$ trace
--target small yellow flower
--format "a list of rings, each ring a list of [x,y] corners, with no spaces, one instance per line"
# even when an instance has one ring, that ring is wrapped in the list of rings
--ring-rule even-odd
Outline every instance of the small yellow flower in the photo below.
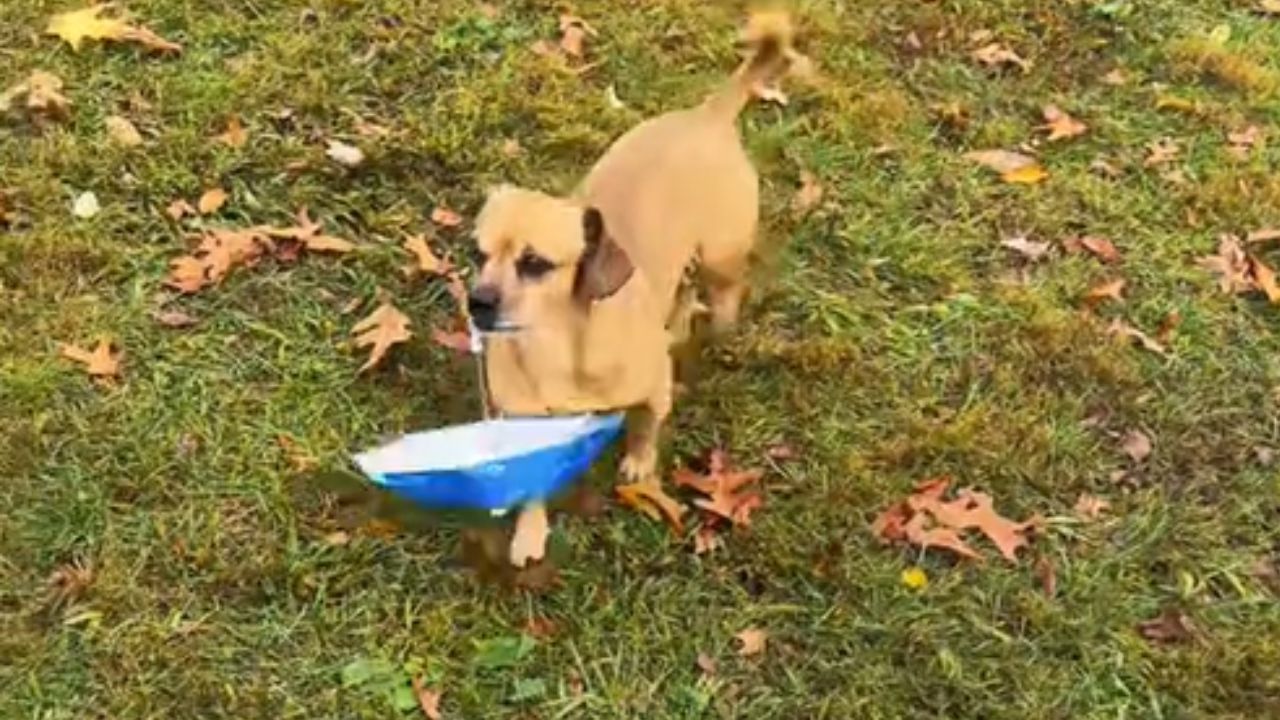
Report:
[[[902,583],[908,587],[915,590],[919,590],[927,587],[929,581],[926,573],[919,567],[913,566],[902,571],[901,578]]]

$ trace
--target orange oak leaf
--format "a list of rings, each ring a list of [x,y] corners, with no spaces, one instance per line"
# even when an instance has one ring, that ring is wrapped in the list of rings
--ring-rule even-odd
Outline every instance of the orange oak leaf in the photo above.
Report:
[[[408,328],[410,323],[409,318],[389,302],[383,302],[374,312],[359,322],[351,331],[356,335],[355,346],[360,347],[371,347],[369,358],[360,368],[358,372],[362,373],[374,367],[381,361],[392,346],[409,340],[413,335]]]
[[[122,354],[113,350],[111,343],[105,339],[100,341],[92,352],[85,350],[74,344],[61,344],[59,350],[61,355],[66,358],[82,364],[87,374],[96,379],[110,379],[120,376],[120,362]]]
[[[1048,130],[1049,134],[1046,139],[1049,142],[1075,137],[1084,134],[1088,129],[1086,125],[1059,108],[1051,104],[1044,107],[1042,111],[1045,123],[1041,128]]]
[[[444,275],[450,272],[453,268],[451,263],[438,257],[430,248],[424,235],[415,235],[406,238],[402,247],[414,256],[416,262],[405,266],[404,271],[409,275],[420,273],[431,275]]]
[[[741,643],[737,654],[743,657],[748,657],[758,655],[764,652],[767,646],[768,634],[765,630],[753,627],[742,630],[733,636]]]
[[[223,189],[219,187],[215,187],[203,193],[197,202],[197,209],[201,215],[207,215],[215,213],[223,207],[229,198],[228,193]]]

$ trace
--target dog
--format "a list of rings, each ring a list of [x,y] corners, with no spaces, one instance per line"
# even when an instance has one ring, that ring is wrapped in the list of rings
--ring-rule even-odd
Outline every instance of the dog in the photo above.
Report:
[[[757,87],[783,76],[800,56],[792,47],[793,29],[788,14],[773,12],[752,15],[742,35],[748,54],[728,80],[700,104],[645,120],[618,139],[593,167],[575,192],[566,198],[506,185],[491,189],[474,223],[481,266],[467,301],[473,324],[486,335],[485,374],[493,408],[507,415],[544,415],[627,410],[625,450],[619,473],[631,483],[656,479],[659,429],[672,408],[671,323],[687,311],[690,300],[681,280],[695,260],[702,278],[713,332],[727,331],[736,322],[747,288],[748,263],[756,238],[759,210],[759,179],[741,143],[736,120]],[[515,554],[515,565],[538,556]],[[517,520],[517,539],[527,518]]]

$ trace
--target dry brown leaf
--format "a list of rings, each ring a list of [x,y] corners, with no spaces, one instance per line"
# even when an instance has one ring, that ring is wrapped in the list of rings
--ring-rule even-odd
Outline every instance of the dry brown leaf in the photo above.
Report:
[[[1035,573],[1041,584],[1043,592],[1047,597],[1052,598],[1056,596],[1057,583],[1056,576],[1056,570],[1052,562],[1049,557],[1041,555],[1037,560],[1035,566]]]
[[[91,352],[72,344],[60,344],[60,354],[66,358],[84,365],[84,370],[93,378],[106,380],[118,377],[120,373],[120,361],[123,353],[113,351],[111,343],[105,339],[100,341],[95,349]]]
[[[798,215],[807,213],[819,204],[823,197],[824,189],[813,173],[803,169],[800,173],[800,186],[793,198],[791,203],[793,211]]]
[[[102,17],[108,11],[115,11],[116,3],[110,2],[90,6],[80,10],[57,14],[51,18],[45,33],[57,36],[68,43],[77,52],[86,40],[106,40],[138,43],[149,49],[161,52],[181,52],[183,46],[163,39],[146,27],[129,25],[125,20],[117,17]]]
[[[165,212],[169,217],[175,221],[179,221],[184,217],[188,215],[197,215],[197,210],[193,207],[184,199],[179,198],[170,203]]]
[[[1103,262],[1109,264],[1118,262],[1121,258],[1119,251],[1109,239],[1097,236],[1083,236],[1076,239],[1079,246]]]
[[[1234,157],[1240,160],[1245,160],[1262,139],[1262,130],[1256,125],[1250,125],[1241,130],[1227,133],[1228,152]]]
[[[1079,496],[1074,506],[1074,512],[1080,519],[1090,521],[1098,519],[1103,512],[1107,511],[1110,507],[1109,501],[1090,494],[1084,493]]]
[[[248,138],[248,132],[244,127],[241,120],[238,116],[232,116],[228,118],[226,128],[223,132],[215,136],[214,140],[227,146],[234,149],[238,149],[243,147],[247,144]]]
[[[287,435],[281,434],[276,437],[277,445],[281,448],[290,467],[296,473],[306,473],[318,467],[318,461],[295,440]]]
[[[359,147],[337,140],[329,140],[326,149],[326,156],[343,167],[354,169],[363,164],[365,160],[365,154]]]
[[[342,547],[348,545],[351,539],[350,532],[339,530],[324,535],[324,542],[328,545],[334,547]]]
[[[988,494],[962,489],[955,500],[944,503],[934,498],[916,496],[907,500],[914,510],[928,512],[941,525],[959,530],[975,528],[988,537],[1006,559],[1016,563],[1016,551],[1027,544],[1026,532],[1033,526],[1030,522],[1017,523],[1000,515],[994,510],[993,499]]]
[[[1122,440],[1121,447],[1124,452],[1136,463],[1141,463],[1149,457],[1153,448],[1150,438],[1143,432],[1135,429],[1127,432]]]
[[[1123,302],[1123,291],[1128,282],[1122,277],[1093,286],[1085,295],[1085,307],[1091,309],[1108,300],[1113,300],[1117,302]]]
[[[1248,292],[1256,288],[1249,259],[1237,237],[1230,234],[1222,234],[1219,239],[1218,252],[1214,255],[1202,257],[1196,261],[1199,266],[1216,274],[1222,291],[1229,294],[1238,294]]]
[[[655,477],[637,482],[616,486],[615,491],[622,503],[655,519],[665,518],[677,534],[683,532],[683,515],[686,509],[683,505],[666,494]]]
[[[1055,105],[1050,104],[1043,108],[1043,116],[1046,124],[1041,127],[1048,130],[1049,134],[1046,139],[1049,142],[1076,137],[1085,133],[1088,129],[1087,125],[1077,120]]]
[[[1025,236],[1018,236],[1001,241],[1001,246],[1012,250],[1025,259],[1033,263],[1041,260],[1047,255],[1051,248],[1050,244],[1046,242],[1031,241]]]
[[[710,498],[697,500],[693,503],[701,509],[732,522],[738,526],[748,526],[750,522],[750,512],[763,505],[763,499],[756,490],[743,491],[744,487],[758,483],[763,473],[757,470],[731,470],[728,455],[718,448],[711,453],[707,475],[699,475],[684,467],[676,471],[674,481],[677,487],[690,487]]]
[[[184,312],[177,310],[170,310],[155,312],[152,316],[157,323],[165,327],[178,329],[191,327],[199,323],[198,319]]]
[[[913,494],[903,501],[896,503],[878,517],[872,527],[874,533],[883,540],[908,542],[922,548],[935,547],[946,549],[964,558],[979,559],[978,553],[965,543],[959,532],[970,529],[977,529],[993,542],[1005,558],[1016,563],[1018,550],[1028,543],[1028,534],[1039,522],[1034,519],[1019,523],[1003,517],[995,511],[992,498],[988,494],[967,490],[961,491],[955,500],[944,502],[943,497],[951,478],[943,476],[920,483]]]
[[[62,79],[51,73],[35,69],[26,81],[21,82],[0,93],[0,113],[9,111],[15,99],[26,96],[25,106],[28,111],[53,118],[63,117],[71,103],[61,92],[64,86]]]
[[[559,19],[559,27],[561,34],[559,46],[562,51],[571,56],[581,58],[584,53],[584,45],[588,36],[595,36],[595,30],[581,18],[567,14],[562,14]]]
[[[437,328],[432,329],[432,339],[436,344],[464,355],[470,355],[472,351],[472,340],[469,332],[463,330],[453,331],[448,331]]]
[[[462,224],[463,220],[461,215],[445,206],[438,206],[432,210],[430,217],[432,222],[443,227],[456,227]]]
[[[1102,78],[1102,82],[1108,85],[1115,86],[1121,86],[1129,83],[1129,74],[1123,69],[1118,67],[1105,74]]]
[[[126,118],[117,115],[107,116],[104,122],[107,133],[112,142],[122,147],[137,147],[143,143],[143,138],[134,124]]]
[[[923,513],[917,513],[903,525],[906,540],[924,550],[932,547],[948,550],[964,558],[979,560],[980,556],[961,539],[957,531],[951,528],[941,527],[924,528],[927,520]]]
[[[1148,155],[1144,161],[1144,167],[1152,167],[1173,162],[1179,157],[1181,150],[1179,145],[1174,139],[1165,137],[1147,144]]]
[[[215,187],[205,191],[197,201],[197,210],[202,215],[209,215],[218,212],[225,204],[229,197],[228,193],[223,189],[219,187]]]
[[[296,216],[296,225],[288,228],[265,226],[256,229],[273,238],[296,241],[311,252],[347,253],[355,249],[354,243],[345,239],[323,234],[323,224],[311,220],[308,210],[305,206],[300,208]]]
[[[409,318],[389,302],[383,302],[373,313],[355,325],[351,332],[357,336],[354,344],[358,347],[371,347],[369,359],[360,367],[358,372],[362,373],[374,367],[381,361],[392,346],[405,342],[411,338],[412,334],[408,327],[410,323]]]
[[[46,586],[50,595],[50,601],[55,607],[66,605],[75,601],[86,595],[96,580],[96,572],[92,563],[78,558],[55,569],[46,580]]]
[[[1195,627],[1185,613],[1173,607],[1167,607],[1155,618],[1138,624],[1137,630],[1142,637],[1148,640],[1161,643],[1178,643],[1192,639],[1195,634]]]
[[[997,68],[1006,65],[1015,65],[1024,73],[1030,72],[1031,63],[1025,60],[999,42],[992,42],[971,52],[971,56],[980,63],[988,67]]]
[[[425,235],[407,236],[402,246],[415,257],[416,262],[408,265],[404,269],[407,275],[414,275],[420,273],[426,274],[431,276],[448,274],[452,269],[452,264],[436,256],[427,243]]]
[[[1264,292],[1270,302],[1274,304],[1280,304],[1280,288],[1277,284],[1275,271],[1255,255],[1249,255],[1249,262],[1250,269],[1256,286]]]
[[[767,646],[768,634],[765,630],[757,628],[748,628],[739,632],[734,636],[741,644],[737,653],[743,657],[749,657],[761,654],[765,651]]]
[[[1135,342],[1145,349],[1153,353],[1161,355],[1167,354],[1167,350],[1162,344],[1123,320],[1116,318],[1111,321],[1106,331],[1109,335],[1123,339],[1131,342]]]
[[[1167,345],[1182,322],[1182,318],[1180,313],[1176,308],[1168,312],[1162,321],[1156,333],[1155,337],[1156,341],[1163,345]]]
[[[695,555],[703,555],[714,551],[724,546],[724,541],[721,535],[710,525],[702,525],[694,535],[694,551]]]
[[[977,163],[1002,175],[1027,168],[1037,166],[1037,160],[1033,157],[1021,153],[997,149],[991,150],[972,151],[965,153],[963,157],[968,160]]]
[[[714,658],[707,654],[701,652],[697,654],[695,664],[705,677],[712,677],[716,675],[718,670],[718,666]]]
[[[425,686],[420,676],[414,676],[411,681],[413,690],[423,716],[428,720],[441,720],[442,716],[439,707],[442,696],[442,692],[429,689]]]

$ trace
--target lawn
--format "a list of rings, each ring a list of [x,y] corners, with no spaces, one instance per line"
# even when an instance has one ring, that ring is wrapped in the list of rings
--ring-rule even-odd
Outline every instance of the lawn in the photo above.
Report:
[[[78,51],[43,32],[52,14],[81,7],[70,0],[0,2],[0,92],[40,69],[60,76],[71,105],[64,118],[42,118],[19,102],[0,117],[0,718],[412,718],[410,678],[441,692],[444,718],[1280,718],[1280,311],[1260,292],[1226,293],[1196,259],[1216,252],[1219,236],[1280,226],[1280,17],[1253,11],[1254,0],[815,0],[796,7],[819,79],[787,83],[788,105],[756,103],[742,117],[745,141],[762,174],[765,231],[751,306],[734,337],[687,352],[686,382],[663,444],[667,472],[722,447],[742,466],[764,469],[765,505],[715,553],[694,554],[691,537],[587,492],[554,515],[550,565],[514,577],[486,553],[505,526],[413,512],[352,482],[349,454],[392,434],[475,418],[473,365],[430,339],[454,313],[444,282],[403,274],[405,236],[422,233],[464,266],[472,262],[467,231],[487,187],[503,180],[564,193],[618,134],[648,115],[697,102],[732,66],[741,7],[695,0],[581,1],[571,7],[595,29],[580,60],[532,49],[559,36],[557,3],[454,0],[131,0],[130,15],[185,49],[160,55],[129,44],[88,42]],[[879,542],[870,523],[922,480],[942,475],[991,494],[1005,516],[1044,516],[1043,530],[1015,565],[975,538],[981,563]],[[288,225],[302,206],[358,250],[260,262],[188,297],[164,287],[168,270],[201,228]],[[384,298],[406,312],[415,334],[369,373],[349,331]],[[1041,183],[1009,184],[964,153],[1026,146],[1050,173]],[[59,354],[60,342],[89,347],[105,336],[125,352],[119,380],[99,383]],[[165,209],[219,186],[230,196],[217,214],[173,221]],[[1088,132],[1049,144],[1041,127],[1049,103],[1087,124]],[[1190,625],[1165,641],[1146,639],[1137,626],[1166,612]],[[743,658],[733,636],[747,627],[768,632],[765,651]],[[111,140],[106,118],[124,116],[142,133],[141,146]],[[365,161],[350,169],[325,156],[332,139],[361,148]],[[994,41],[1028,62],[986,65],[971,54]],[[824,195],[807,210],[794,205],[802,173],[812,173]],[[1090,287],[1124,278],[1123,298],[1085,306]],[[1114,320],[1148,333],[1163,353],[1107,333]],[[1078,247],[1077,237],[1109,238],[1119,255],[1108,262]],[[241,148],[215,140],[235,116],[248,133]],[[1083,494],[1111,503],[1095,520],[1073,510]],[[607,498],[616,461],[610,458],[588,481]],[[75,217],[72,202],[88,191],[100,201],[96,216]],[[459,211],[463,225],[444,228],[429,219],[437,206]],[[1036,261],[1002,243],[1022,236],[1046,253]],[[1280,265],[1280,243],[1249,246],[1263,263]],[[1151,440],[1149,457],[1124,450],[1135,431]],[[172,329],[155,318],[178,310],[198,322]],[[1151,145],[1168,137],[1178,154],[1153,163]],[[1252,144],[1228,139],[1252,125],[1260,130]],[[1056,572],[1051,595],[1036,568]],[[928,585],[903,583],[916,566]],[[795,458],[769,457],[784,442]]]

